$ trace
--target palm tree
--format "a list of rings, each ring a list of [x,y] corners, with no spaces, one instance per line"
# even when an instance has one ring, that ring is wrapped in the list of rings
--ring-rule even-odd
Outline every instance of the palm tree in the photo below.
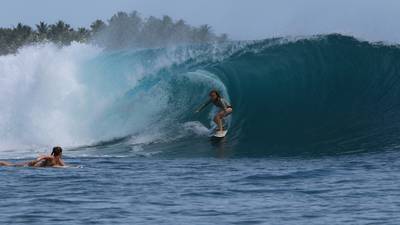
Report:
[[[14,42],[17,47],[18,45],[18,47],[27,43],[32,36],[32,28],[29,26],[21,24],[23,23],[18,23],[18,25],[14,28],[12,33],[13,33],[14,38],[13,42]]]
[[[70,26],[70,25],[60,20],[55,24],[50,25],[50,27],[49,31],[50,37],[49,38],[53,41],[57,43],[65,44],[69,44],[72,40],[73,33],[74,31]]]
[[[206,24],[205,25],[201,25],[200,27],[195,29],[194,32],[194,38],[195,42],[197,42],[204,43],[209,41],[212,40],[212,34],[213,34],[210,26]]]
[[[90,25],[92,35],[93,34],[97,33],[99,32],[106,28],[107,25],[101,20],[97,20]]]
[[[48,30],[49,30],[49,26],[45,23],[43,22],[38,23],[40,24],[36,24],[36,27],[39,34],[47,34]]]
[[[182,43],[182,44],[191,42],[190,41],[190,34],[191,28],[190,26],[186,24],[184,20],[179,20],[173,25],[172,32],[172,39],[173,43]]]
[[[79,27],[76,33],[76,37],[74,39],[75,41],[79,41],[82,42],[87,41],[90,35],[90,31],[84,27]]]
[[[46,39],[49,31],[49,27],[46,23],[42,22],[38,23],[40,24],[36,24],[36,27],[38,35],[40,41]]]
[[[117,14],[113,15],[109,21],[109,25],[107,28],[108,33],[113,35],[113,36],[110,40],[109,44],[112,48],[117,49],[129,46],[132,37],[131,36],[131,32],[130,25],[130,18],[128,14],[124,12],[118,12]]]
[[[29,26],[21,24],[23,23],[18,23],[17,27],[14,28],[14,32],[16,32],[19,36],[26,37],[30,35],[31,35],[32,31],[32,28]]]

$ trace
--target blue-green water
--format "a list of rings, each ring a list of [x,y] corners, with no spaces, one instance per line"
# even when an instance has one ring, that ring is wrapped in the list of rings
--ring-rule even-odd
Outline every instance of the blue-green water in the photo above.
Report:
[[[22,49],[17,55],[0,56],[0,159],[10,161],[27,160],[55,145],[63,146],[66,162],[78,167],[61,169],[0,167],[0,224],[236,224],[400,224],[400,194],[399,170],[400,104],[400,50],[398,46],[367,42],[340,35],[328,35],[297,39],[271,39],[258,41],[157,49],[127,50],[115,52],[102,52],[92,46],[75,44],[61,49],[53,45],[32,46]],[[193,113],[198,106],[206,101],[209,90],[217,88],[232,104],[234,111],[225,123],[229,128],[228,136],[221,140],[211,140],[209,136],[215,109],[210,108],[199,114]]]
[[[273,157],[229,159],[221,156],[211,157],[169,159],[157,157],[147,158],[66,158],[69,163],[82,166],[82,168],[56,169],[0,168],[1,177],[0,192],[0,224],[7,224],[399,224],[400,194],[400,167],[398,151],[319,157]]]

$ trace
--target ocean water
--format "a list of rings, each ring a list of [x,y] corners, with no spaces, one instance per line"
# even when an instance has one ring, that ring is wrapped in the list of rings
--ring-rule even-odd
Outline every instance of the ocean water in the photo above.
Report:
[[[6,167],[0,168],[1,177],[0,192],[0,224],[7,224],[399,224],[400,192],[400,163],[397,159],[400,155],[396,150],[380,153],[371,153],[316,157],[273,157],[232,159],[221,156],[193,158],[140,157],[136,158],[66,158],[67,163],[82,166],[78,168],[57,169],[37,168],[39,169]]]
[[[48,44],[23,47],[17,54],[0,56],[0,159],[6,161],[25,161],[49,151],[53,145],[63,146],[65,160],[71,169],[0,167],[0,224],[360,224],[400,224],[400,194],[399,170],[400,122],[400,51],[398,46],[362,41],[352,37],[333,34],[299,38],[280,38],[246,42],[235,42],[155,49],[129,49],[113,52],[105,52],[95,46],[75,43],[64,48]],[[207,100],[208,92],[215,88],[232,103],[233,113],[225,122],[230,131],[225,139],[209,139],[210,131],[214,128],[212,117],[217,110],[211,107],[199,114],[194,114],[195,109]]]

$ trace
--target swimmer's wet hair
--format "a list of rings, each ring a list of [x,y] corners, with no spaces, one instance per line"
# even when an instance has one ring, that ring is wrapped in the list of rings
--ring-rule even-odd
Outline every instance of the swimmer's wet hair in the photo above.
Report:
[[[53,156],[57,156],[61,155],[62,151],[62,148],[58,146],[55,147],[54,146],[51,154]]]

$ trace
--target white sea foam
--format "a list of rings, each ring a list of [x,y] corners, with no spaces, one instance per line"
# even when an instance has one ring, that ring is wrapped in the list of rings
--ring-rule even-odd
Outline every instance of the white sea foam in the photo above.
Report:
[[[13,152],[17,153],[28,152],[36,152],[38,148],[47,148],[55,145],[68,146],[86,145],[92,143],[126,135],[148,125],[145,121],[161,108],[164,100],[162,90],[157,90],[157,86],[149,88],[158,96],[145,95],[138,95],[128,101],[122,99],[124,94],[136,85],[146,72],[143,67],[137,66],[130,68],[126,66],[119,70],[118,65],[95,59],[101,57],[102,51],[94,46],[75,43],[70,46],[61,48],[51,44],[24,47],[15,55],[0,56],[0,154]],[[159,68],[166,63],[160,60]]]

